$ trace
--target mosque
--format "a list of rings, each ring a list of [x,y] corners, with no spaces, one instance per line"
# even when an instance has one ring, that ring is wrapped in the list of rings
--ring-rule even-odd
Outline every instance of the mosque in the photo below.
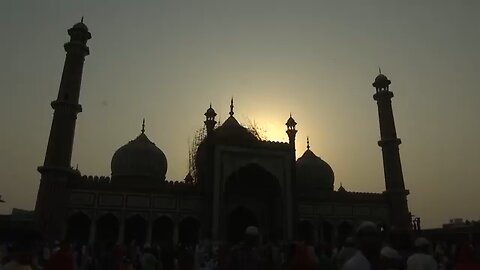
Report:
[[[46,239],[53,240],[65,239],[76,243],[174,243],[193,244],[203,237],[209,237],[217,241],[234,242],[240,240],[246,226],[255,225],[264,237],[291,240],[306,232],[317,241],[334,244],[345,239],[359,222],[367,220],[377,223],[385,230],[395,227],[410,230],[411,218],[407,203],[408,190],[405,189],[399,152],[400,141],[396,133],[391,103],[393,93],[389,88],[390,82],[385,75],[379,74],[373,84],[375,91],[373,98],[377,102],[380,127],[380,145],[383,156],[385,191],[381,193],[365,193],[348,191],[341,187],[334,191],[334,172],[328,163],[307,148],[300,157],[296,157],[295,140],[297,131],[295,120],[291,117],[285,122],[289,142],[274,142],[262,140],[253,132],[239,123],[235,118],[232,98],[229,116],[221,125],[217,123],[215,110],[210,106],[204,114],[205,133],[194,155],[194,172],[189,173],[183,181],[167,181],[165,177],[167,170],[167,158],[160,148],[148,138],[143,127],[138,136],[119,148],[113,155],[111,162],[111,176],[88,176],[71,167],[71,162],[77,114],[82,111],[79,99],[84,61],[89,52],[87,41],[92,37],[83,20],[68,30],[70,40],[64,45],[66,57],[57,99],[51,103],[54,113],[44,164],[38,168],[41,176],[35,210],[36,222]]]

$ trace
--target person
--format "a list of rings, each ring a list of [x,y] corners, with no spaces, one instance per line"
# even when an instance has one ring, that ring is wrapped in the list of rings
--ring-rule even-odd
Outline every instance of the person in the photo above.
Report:
[[[155,270],[159,268],[160,267],[156,267],[159,265],[157,258],[154,255],[154,251],[149,246],[145,246],[143,253],[143,254],[141,257],[141,262],[142,270]]]
[[[288,269],[293,270],[313,270],[318,268],[319,263],[319,259],[316,254],[315,249],[312,244],[310,239],[300,236],[301,240],[297,242],[292,246],[293,250],[293,254],[289,263]]]
[[[45,267],[45,270],[73,270],[74,268],[74,261],[73,252],[72,252],[69,244],[65,242],[62,242],[59,246],[58,250],[51,255]]]
[[[426,238],[420,237],[415,240],[414,246],[415,245],[416,252],[409,257],[407,261],[407,270],[437,270],[437,264],[434,258],[430,253],[430,242]]]
[[[398,251],[389,246],[386,246],[381,249],[380,254],[380,259],[382,267],[380,268],[387,270],[400,270],[404,269],[404,264],[402,258],[402,257]]]
[[[327,246],[325,243],[321,243],[323,244],[318,245],[316,251],[317,256],[319,261],[318,264],[318,269],[325,270],[337,269],[334,264],[333,258],[329,258],[327,254]]]
[[[5,270],[32,270],[32,248],[28,243],[20,242],[15,244],[15,246],[11,249],[12,253],[11,260],[7,263],[1,268],[0,269]]]
[[[253,226],[250,226],[245,229],[244,240],[240,244],[233,247],[231,251],[230,255],[227,261],[225,269],[234,270],[258,270],[265,269],[265,264],[264,260],[261,256],[258,248],[259,240],[260,235],[257,227]]]
[[[444,243],[437,243],[434,250],[434,257],[437,262],[437,266],[439,270],[446,270],[451,268],[449,259],[446,254],[445,249],[446,244]]]
[[[214,254],[213,246],[209,236],[209,234],[206,234],[200,242],[195,248],[194,254],[195,258],[194,259],[195,269],[203,270],[207,270],[214,269],[216,265]]]
[[[356,234],[356,240],[358,248],[358,251],[343,265],[342,270],[368,270],[375,269],[379,268],[379,255],[381,246],[381,242],[380,231],[376,224],[372,222],[362,222],[358,228]]]
[[[345,263],[346,262],[352,257],[354,256],[357,251],[355,247],[355,241],[352,237],[348,237],[345,241],[344,245],[336,255],[334,261],[336,268],[337,269],[341,269]]]
[[[260,256],[263,258],[264,262],[264,269],[267,270],[276,270],[281,269],[282,259],[280,247],[280,245],[277,239],[276,233],[271,233],[266,239],[265,243],[261,246],[259,250],[260,252]]]
[[[462,245],[461,245],[458,251],[458,252],[455,265],[455,270],[475,270],[480,269],[480,264],[476,263],[474,258],[475,252],[472,245],[466,243]]]

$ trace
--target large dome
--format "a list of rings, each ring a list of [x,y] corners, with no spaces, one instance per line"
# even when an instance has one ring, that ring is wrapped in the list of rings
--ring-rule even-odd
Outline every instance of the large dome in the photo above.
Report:
[[[112,177],[139,176],[154,178],[164,180],[167,169],[167,160],[165,155],[154,143],[150,141],[143,131],[138,137],[118,149],[112,157],[111,165]]]
[[[216,143],[233,144],[246,144],[258,142],[258,138],[249,130],[241,125],[233,116],[230,116],[222,125],[215,129],[212,135],[214,139],[213,139]]]
[[[334,178],[334,173],[332,169],[329,164],[316,155],[308,148],[301,157],[297,160],[296,164],[297,182],[300,188],[320,190],[333,190]]]

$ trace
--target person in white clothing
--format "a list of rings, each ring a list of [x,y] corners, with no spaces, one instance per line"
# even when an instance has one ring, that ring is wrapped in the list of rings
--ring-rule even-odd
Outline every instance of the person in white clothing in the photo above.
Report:
[[[382,269],[389,270],[400,270],[404,269],[404,264],[403,266],[402,258],[398,252],[398,251],[389,246],[384,246],[380,252],[380,258],[382,265]]]
[[[376,269],[379,264],[379,254],[381,246],[381,240],[380,231],[375,223],[371,222],[363,222],[357,230],[356,237],[357,244],[358,250],[353,257],[352,257],[343,265],[342,270],[367,270]]]
[[[415,244],[416,252],[408,258],[407,263],[407,270],[437,270],[437,264],[434,258],[430,253],[430,242],[426,239],[422,237],[416,239]]]

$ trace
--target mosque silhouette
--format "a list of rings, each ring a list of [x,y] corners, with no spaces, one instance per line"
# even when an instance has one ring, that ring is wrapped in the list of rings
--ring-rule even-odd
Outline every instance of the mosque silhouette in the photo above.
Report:
[[[384,193],[364,193],[348,191],[341,187],[334,191],[334,173],[329,164],[307,148],[297,160],[295,152],[296,122],[291,116],[285,123],[289,142],[274,142],[262,140],[253,132],[239,123],[234,116],[234,104],[232,98],[229,116],[221,125],[217,123],[215,110],[210,106],[204,114],[205,132],[194,155],[194,171],[188,174],[183,181],[166,181],[167,157],[147,136],[144,124],[139,135],[116,151],[111,162],[111,176],[88,176],[71,167],[71,162],[77,114],[82,111],[79,99],[84,61],[89,52],[87,45],[91,35],[83,20],[68,30],[70,41],[65,44],[66,57],[57,99],[51,103],[54,113],[44,164],[38,168],[41,176],[35,210],[36,221],[43,235],[50,241],[64,239],[77,243],[139,243],[160,244],[171,243],[194,244],[202,237],[210,237],[216,241],[237,242],[248,225],[256,225],[264,237],[288,240],[296,239],[299,232],[308,233],[313,239],[334,245],[344,240],[358,223],[367,220],[375,222],[386,231],[393,227],[410,230],[411,218],[407,203],[408,190],[405,189],[399,152],[400,141],[396,133],[391,103],[393,93],[389,88],[390,80],[381,73],[374,80],[375,91],[373,98],[377,102],[381,136],[378,142],[383,154],[385,189]]]

